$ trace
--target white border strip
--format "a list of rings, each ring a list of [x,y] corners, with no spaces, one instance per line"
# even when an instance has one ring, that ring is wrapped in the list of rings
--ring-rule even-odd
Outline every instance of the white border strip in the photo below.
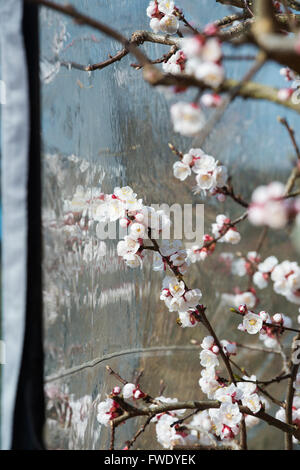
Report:
[[[1,108],[2,167],[1,171],[3,219],[2,256],[2,338],[5,342],[6,348],[6,364],[2,366],[1,417],[1,447],[8,450],[11,445],[12,431],[15,399],[22,354],[25,324],[26,298],[27,231],[27,173],[28,169],[29,109],[27,83],[27,72],[22,33],[22,0],[0,0],[0,20],[1,78],[5,85],[6,95],[6,102]]]

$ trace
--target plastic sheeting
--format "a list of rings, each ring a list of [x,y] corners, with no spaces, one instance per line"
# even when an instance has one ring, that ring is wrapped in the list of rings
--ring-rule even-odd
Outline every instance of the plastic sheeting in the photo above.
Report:
[[[116,254],[116,241],[109,240],[102,244],[94,227],[75,232],[65,222],[67,202],[73,199],[76,192],[84,191],[92,197],[99,190],[112,193],[114,186],[130,185],[146,204],[203,202],[190,194],[193,182],[181,183],[172,177],[173,158],[168,148],[169,141],[186,151],[198,142],[182,138],[172,130],[169,113],[170,100],[144,83],[140,73],[129,66],[136,60],[129,56],[108,68],[89,74],[67,66],[72,61],[85,65],[103,60],[121,48],[116,42],[86,27],[76,25],[69,19],[42,8],[41,16],[42,125],[44,177],[43,181],[44,285],[47,421],[48,448],[100,449],[109,446],[109,430],[100,427],[96,420],[97,404],[110,390],[115,381],[107,375],[105,367],[108,363],[129,381],[140,368],[146,369],[141,380],[142,388],[153,395],[158,396],[161,378],[167,384],[166,396],[184,399],[202,399],[198,383],[200,372],[198,349],[189,341],[196,337],[199,341],[205,333],[201,328],[189,331],[176,326],[176,315],[168,312],[159,300],[161,276],[145,264],[143,271],[127,269]],[[275,119],[282,110],[279,106],[263,102],[247,102],[237,99],[204,145],[205,150],[229,166],[237,191],[248,198],[256,184],[277,178],[284,179],[290,165],[288,157],[292,150],[288,137]],[[216,255],[203,264],[196,264],[188,273],[189,284],[202,289],[208,314],[220,337],[243,340],[236,328],[237,324],[221,301],[221,293],[242,282],[228,273]],[[111,2],[75,0],[71,3],[85,13],[113,26],[129,37],[133,31],[150,28],[145,12],[148,0],[115,0]],[[228,12],[224,7],[211,1],[181,0],[179,5],[202,26]],[[274,375],[279,367],[270,355],[264,362],[259,355],[241,351],[239,358],[244,365],[256,364],[259,374]],[[217,212],[228,211],[233,218],[242,212],[229,200],[221,208],[206,200],[205,221],[207,231]],[[271,448],[280,444],[277,431],[267,430],[263,424],[256,428],[256,447]],[[269,291],[264,293],[262,308],[285,312],[295,317],[295,309]],[[271,63],[256,77],[281,87],[285,86],[277,66]],[[139,423],[128,422],[117,430],[117,442],[121,443],[132,437]],[[227,65],[228,76],[241,77],[249,67],[249,62],[234,61]],[[250,244],[243,242],[238,248],[245,251],[255,246],[259,230],[246,228]],[[272,253],[282,255],[286,249],[286,239],[279,236],[272,241]],[[159,45],[143,44],[151,58],[159,57],[167,50]],[[158,446],[147,432],[139,442],[139,446],[154,448]],[[294,113],[283,111],[293,125]],[[252,49],[238,50],[238,54],[253,53]],[[195,90],[188,95],[195,98]]]

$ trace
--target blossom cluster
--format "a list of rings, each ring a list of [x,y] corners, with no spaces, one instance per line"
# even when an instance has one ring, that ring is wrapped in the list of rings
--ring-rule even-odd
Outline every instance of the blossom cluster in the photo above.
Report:
[[[134,268],[142,266],[144,241],[148,238],[149,230],[153,238],[157,238],[163,229],[170,226],[170,220],[164,211],[154,209],[143,204],[141,199],[137,199],[137,196],[129,186],[124,187],[116,187],[112,195],[104,195],[102,204],[96,209],[96,216],[99,221],[104,222],[112,222],[118,220],[121,228],[127,229],[128,233],[123,240],[119,241],[117,248],[118,255],[123,258],[127,266]]]
[[[222,51],[220,41],[211,35],[216,33],[216,28],[204,34],[200,34],[180,39],[180,49],[163,64],[163,69],[166,73],[179,74],[185,73],[194,77],[200,80],[206,85],[214,89],[218,88],[224,80],[225,74],[222,64]],[[222,105],[222,99],[216,92],[210,93],[206,93],[201,96],[200,103],[196,102],[190,103],[179,101],[171,106],[171,117],[175,131],[185,136],[193,136],[200,132],[206,121],[201,105],[205,107],[217,107]]]
[[[261,263],[258,264],[257,269],[253,276],[253,281],[259,289],[267,288],[269,280],[273,281],[273,288],[276,293],[285,297],[290,303],[300,304],[300,268],[297,262],[293,261],[285,260],[283,262],[279,263],[278,259],[274,256],[270,256]]]
[[[271,274],[271,278],[274,283],[273,287],[275,292],[285,297],[289,301],[296,304],[300,305],[300,268],[297,262],[293,262],[286,260],[275,266]]]
[[[170,312],[178,312],[180,322],[182,327],[192,327],[197,325],[197,318],[199,314],[197,307],[202,296],[200,289],[187,289],[184,281],[179,280],[174,276],[166,276],[163,281],[162,289],[160,297],[165,303]]]
[[[236,227],[231,225],[231,220],[225,215],[221,214],[216,217],[216,223],[212,224],[212,232],[215,238],[218,238],[218,242],[222,242],[234,244],[234,245],[240,242],[241,238],[240,234],[237,230]]]
[[[214,239],[211,235],[207,234],[206,233],[203,237],[203,246],[195,245],[190,248],[187,249],[187,253],[188,259],[191,263],[195,263],[199,261],[204,261],[207,257],[208,255],[213,253],[215,249],[216,243]]]
[[[300,304],[300,267],[297,262],[293,261],[285,260],[280,263],[278,259],[272,255],[268,257],[263,261],[258,253],[254,252],[250,252],[245,256],[234,259],[234,255],[230,253],[222,253],[220,259],[230,266],[232,274],[242,277],[247,275],[252,279],[254,286],[260,290],[267,288],[272,281],[273,283],[273,288],[276,293],[285,297],[290,302],[296,304]],[[248,308],[253,308],[257,302],[253,302],[248,300],[240,302],[240,292],[237,295],[223,294],[223,298],[227,304],[231,304],[236,307],[245,303]],[[258,300],[255,289],[251,287],[252,295],[252,300]]]
[[[221,404],[220,408],[216,409],[210,409],[206,415],[206,430],[209,432],[222,439],[229,440],[233,439],[239,432],[242,415],[239,408],[239,404],[248,407],[253,413],[257,413],[261,408],[261,397],[256,393],[257,388],[255,375],[250,377],[244,376],[243,381],[227,386],[223,379],[219,378],[215,368],[219,365],[218,356],[220,352],[213,337],[207,335],[204,339],[201,345],[202,349],[200,353],[200,363],[204,368],[201,373],[199,384],[203,393],[207,395],[209,399],[213,399],[218,400]],[[224,340],[221,343],[223,350],[227,356],[235,355],[237,351],[235,343],[230,343]]]
[[[273,182],[266,186],[260,186],[255,189],[252,195],[252,200],[248,210],[249,221],[254,225],[266,225],[274,229],[279,229],[285,227],[289,221],[297,215],[300,211],[300,198],[290,199],[285,199],[286,193],[285,186],[280,182]]]
[[[290,87],[286,87],[279,89],[278,94],[278,98],[282,101],[286,101],[291,98],[291,96],[295,93],[295,89],[299,88],[299,82],[300,76],[288,67],[285,67],[280,69],[280,75],[284,77],[286,81],[290,83],[293,82]]]
[[[246,275],[252,276],[255,269],[257,265],[261,260],[260,255],[255,251],[249,251],[245,256],[241,256],[235,259],[233,253],[222,253],[221,256],[222,261],[228,262],[231,269],[232,274],[237,276],[242,277]]]
[[[222,296],[222,300],[226,305],[231,306],[238,308],[241,305],[246,305],[249,309],[253,308],[257,305],[258,301],[258,300],[255,289],[251,288],[243,292],[242,290],[236,289],[236,293],[235,294],[223,293]]]
[[[191,444],[197,440],[188,429],[182,427],[177,423],[176,423],[185,412],[187,410],[183,409],[181,410],[177,410],[165,412],[158,414],[156,414],[154,418],[150,421],[155,424],[157,441],[166,449],[171,448],[175,445],[179,444],[184,445]],[[178,398],[172,398],[161,396],[154,398],[154,403],[149,406],[154,411],[156,406],[163,404],[174,404],[178,402]]]
[[[292,407],[292,424],[300,428],[300,395],[298,394],[294,397]],[[286,413],[284,408],[280,408],[276,413],[275,415],[276,419],[277,419],[283,422],[286,422]],[[299,444],[299,441],[294,437],[293,436],[293,441],[295,444]],[[299,377],[297,375],[298,379],[299,381]]]
[[[221,45],[218,39],[199,34],[191,37],[180,39],[180,49],[163,64],[163,69],[166,73],[179,74],[184,72],[195,77],[211,87],[216,88],[221,84],[224,79],[224,69],[221,64],[222,58],[222,52]],[[212,107],[218,106],[223,102],[217,93],[203,95],[201,101],[205,106]],[[217,32],[214,29],[213,33]]]
[[[118,386],[114,387],[112,391],[111,395],[104,400],[99,403],[97,409],[97,420],[101,425],[107,426],[110,421],[120,416],[123,412],[120,406],[114,399],[114,397],[119,396],[126,400],[137,400],[145,398],[145,393],[140,390],[139,386],[132,383],[126,383],[122,389]]]
[[[142,266],[145,249],[150,247],[144,243],[149,239],[153,240],[158,238],[162,230],[170,226],[170,220],[163,210],[156,210],[151,207],[145,206],[129,186],[121,188],[116,186],[112,195],[103,195],[102,202],[95,211],[95,217],[102,222],[114,221],[118,220],[121,227],[127,229],[128,235],[118,242],[117,249],[118,256],[122,257],[128,267],[134,268]],[[197,325],[197,307],[202,296],[200,289],[188,289],[181,277],[187,270],[190,263],[187,251],[181,248],[181,243],[178,239],[172,242],[163,239],[159,248],[154,252],[153,267],[154,271],[165,271],[168,266],[173,272],[172,276],[164,277],[160,299],[164,301],[170,312],[178,312],[180,322],[183,327],[192,327]]]
[[[186,58],[185,71],[188,74],[193,76],[216,89],[223,82],[225,75],[224,69],[222,65],[222,51],[221,44],[218,38],[208,36],[207,34],[198,34],[191,37],[182,38],[180,42],[181,49]],[[217,31],[217,29],[210,31],[214,35]]]
[[[243,322],[238,326],[238,330],[247,332],[252,335],[259,333],[260,340],[264,342],[265,346],[269,348],[274,348],[278,345],[279,337],[283,333],[285,328],[290,328],[292,324],[291,318],[282,313],[276,313],[271,317],[267,311],[261,311],[257,314],[249,310],[246,305],[240,305],[238,309],[243,316]]]
[[[213,156],[208,155],[200,148],[195,149],[191,148],[187,154],[184,154],[182,159],[174,163],[173,168],[174,176],[181,181],[183,181],[194,172],[196,175],[196,190],[205,193],[208,191],[212,194],[216,193],[219,188],[225,187],[228,177],[227,168],[219,163]]]
[[[150,22],[150,26],[152,30],[156,33],[161,32],[169,34],[174,34],[178,31],[179,23],[175,8],[174,1],[166,0],[154,0],[149,2],[146,12],[148,17],[151,18]]]

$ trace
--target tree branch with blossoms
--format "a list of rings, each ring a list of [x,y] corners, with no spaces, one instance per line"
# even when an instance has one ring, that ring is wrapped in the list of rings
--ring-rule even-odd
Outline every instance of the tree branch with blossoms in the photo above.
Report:
[[[144,417],[145,421],[125,444],[124,449],[130,449],[154,423],[158,442],[165,448],[196,446],[200,448],[229,448],[248,449],[247,429],[262,421],[284,433],[286,449],[292,449],[294,441],[300,441],[300,376],[295,358],[300,331],[292,326],[292,319],[283,313],[256,312],[259,300],[257,292],[271,285],[275,292],[289,302],[300,306],[300,266],[294,261],[280,261],[272,255],[263,260],[259,252],[270,230],[281,230],[300,222],[300,199],[296,186],[299,176],[300,153],[294,132],[284,117],[280,121],[288,132],[297,158],[286,183],[276,181],[253,189],[251,200],[247,201],[237,192],[227,167],[201,148],[192,148],[185,152],[169,144],[170,150],[179,158],[173,165],[173,176],[181,182],[194,175],[195,179],[194,194],[215,199],[217,203],[230,199],[243,208],[243,213],[233,221],[228,214],[218,214],[210,232],[205,234],[201,245],[184,248],[179,240],[171,242],[164,234],[170,230],[171,220],[167,214],[144,204],[131,187],[116,187],[111,195],[96,191],[94,197],[80,188],[65,205],[65,224],[79,229],[117,221],[124,234],[117,246],[117,253],[128,268],[142,268],[145,263],[151,263],[154,270],[164,274],[160,296],[169,312],[176,313],[176,323],[183,328],[204,327],[208,333],[201,342],[200,363],[202,367],[199,386],[207,401],[182,401],[162,395],[155,398],[141,390],[139,383],[128,382],[108,366],[108,371],[123,387],[116,386],[104,401],[98,404],[97,421],[111,429],[110,450],[115,448],[117,427],[130,419]],[[299,15],[290,12],[289,7],[300,12],[298,2],[222,0],[218,3],[237,7],[243,11],[213,21],[202,29],[189,20],[186,14],[170,0],[151,0],[146,12],[151,31],[134,31],[129,40],[111,27],[80,12],[70,5],[64,6],[45,0],[29,0],[73,18],[78,25],[87,25],[119,42],[123,49],[101,62],[86,66],[65,60],[59,64],[87,72],[100,71],[131,54],[137,62],[131,66],[142,71],[144,80],[153,86],[162,87],[175,95],[191,88],[197,88],[197,96],[192,102],[180,101],[170,107],[170,116],[175,131],[185,137],[201,136],[202,144],[236,97],[268,100],[300,113],[299,86],[300,60]],[[240,223],[249,223],[263,229],[255,249],[238,256],[227,256],[233,274],[248,277],[248,289],[221,295],[231,307],[230,311],[242,317],[238,330],[249,335],[257,335],[264,345],[258,352],[281,354],[284,370],[270,379],[259,378],[249,373],[233,359],[244,346],[218,336],[204,304],[200,303],[203,294],[199,288],[190,288],[185,278],[191,264],[204,261],[223,244],[238,245],[241,240]],[[256,55],[247,73],[239,80],[226,77],[226,56],[223,52],[223,42],[235,46],[250,44],[256,47]],[[295,87],[281,89],[253,82],[254,77],[270,59],[285,66],[280,73],[289,82],[296,82]],[[164,55],[152,60],[139,48],[147,42],[165,45],[169,48]],[[288,380],[286,398],[282,401],[266,390],[269,385],[283,383]],[[281,340],[289,331],[298,333],[288,354]],[[279,407],[275,417],[265,411],[270,407],[268,399]],[[207,121],[204,109],[214,108],[214,113]],[[227,379],[222,376],[222,368],[227,370]],[[186,416],[186,410],[194,410]]]

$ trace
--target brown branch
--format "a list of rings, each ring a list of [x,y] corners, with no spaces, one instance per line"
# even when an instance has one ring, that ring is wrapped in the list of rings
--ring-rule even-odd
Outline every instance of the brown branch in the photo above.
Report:
[[[281,342],[279,337],[279,333],[276,334],[276,340],[280,351],[281,359],[282,357],[283,369],[286,374],[288,374],[289,373],[288,360]]]
[[[126,385],[128,382],[124,379],[117,373],[108,365],[107,364],[106,369],[110,375],[114,376],[116,379],[124,385]]]
[[[25,0],[50,8],[73,18],[80,24],[85,24],[90,26],[122,43],[125,47],[113,56],[105,61],[95,64],[86,66],[74,63],[63,62],[63,66],[72,66],[84,71],[89,71],[101,69],[121,59],[126,56],[128,52],[132,53],[138,60],[140,65],[144,65],[144,78],[152,85],[168,85],[195,86],[202,89],[212,88],[192,77],[179,77],[165,76],[152,64],[148,57],[139,50],[137,45],[142,44],[146,41],[179,47],[179,38],[172,38],[143,31],[138,31],[133,34],[131,40],[129,41],[119,33],[108,26],[80,13],[71,6],[64,6],[56,4],[47,0]],[[227,80],[217,91],[228,91],[234,95],[245,98],[262,99],[271,101],[282,105],[300,112],[300,105],[294,104],[290,99],[283,102],[278,98],[278,90],[261,84],[239,82],[232,80]]]
[[[300,162],[300,150],[295,138],[295,132],[293,128],[291,128],[286,119],[287,118],[278,117],[278,121],[286,128],[289,134],[291,140],[298,159]]]
[[[248,202],[247,202],[243,199],[241,195],[235,193],[233,186],[231,182],[231,179],[229,179],[228,184],[222,188],[220,190],[221,193],[231,198],[240,205],[245,208],[248,208],[249,206]]]
[[[110,421],[111,431],[110,448],[110,450],[114,450],[115,436],[115,424],[113,420]]]
[[[291,193],[291,192],[284,197],[286,198],[291,198],[296,197],[300,195],[300,190],[298,191],[296,191]]]
[[[169,404],[158,405],[150,408],[140,408],[134,407],[133,414],[125,413],[119,417],[113,420],[116,426],[129,419],[139,416],[150,416],[154,414],[156,415],[170,411],[174,411],[184,409],[188,409],[202,411],[214,408],[215,409],[220,407],[221,403],[217,401],[186,401],[184,402],[180,402]],[[273,417],[261,409],[258,413],[254,413],[245,406],[239,405],[240,410],[241,412],[258,418],[270,425],[286,433],[290,433],[298,439],[300,439],[300,429],[297,427],[283,422]]]
[[[300,11],[300,2],[295,0],[287,0],[288,3],[290,7],[294,9],[295,10]]]
[[[175,7],[175,11],[174,12],[176,16],[177,16],[179,20],[183,22],[186,27],[191,30],[193,34],[199,34],[199,30],[190,24],[186,19],[182,11]]]
[[[272,402],[281,407],[284,407],[284,404],[276,398],[274,397],[261,386],[260,384],[264,384],[264,386],[270,385],[268,383],[259,381],[253,381],[244,379],[240,379],[236,381],[239,382],[248,382],[253,383],[257,385],[257,388],[260,392],[262,394],[271,400]],[[236,362],[231,359],[230,358],[230,362],[238,369],[240,373],[245,374],[246,374],[248,377],[252,375],[244,369],[246,368],[241,368]]]
[[[245,418],[243,415],[241,422],[240,439],[240,446],[242,450],[247,450],[247,432]]]
[[[136,433],[131,440],[127,441],[126,444],[127,448],[129,449],[133,446],[137,439],[145,430],[147,426],[148,426],[155,415],[156,414],[153,414],[149,416],[144,423],[139,429]]]
[[[258,239],[257,246],[256,244],[255,250],[258,254],[259,253],[261,249],[263,244],[265,241],[267,237],[269,228],[266,225],[262,230],[260,235]]]
[[[264,53],[259,53],[255,62],[244,76],[242,80],[234,87],[229,90],[227,97],[223,101],[222,105],[219,107],[208,121],[202,130],[199,136],[200,145],[203,145],[204,141],[210,134],[217,124],[221,119],[228,107],[240,93],[240,91],[245,84],[250,81],[253,77],[261,68],[265,62],[265,57]]]
[[[148,58],[136,45],[133,41],[128,41],[128,39],[118,32],[109,26],[98,21],[82,13],[75,9],[72,5],[68,5],[64,6],[47,0],[24,0],[31,3],[35,3],[42,6],[49,8],[72,18],[80,25],[85,25],[89,26],[114,39],[122,44],[127,51],[134,55],[141,64],[145,66],[147,65],[150,70],[158,71],[150,63]]]
[[[221,27],[227,26],[231,24],[236,21],[240,21],[245,19],[249,17],[249,14],[245,12],[243,13],[228,15],[218,20],[214,21],[214,25],[220,28]]]
[[[290,371],[290,377],[288,382],[286,402],[286,423],[292,425],[293,419],[292,415],[294,414],[292,409],[295,390],[294,387],[294,382],[296,379],[299,367],[299,364],[293,363],[295,364],[291,364]],[[293,450],[293,441],[291,436],[287,435],[285,437],[285,450]],[[291,349],[292,355],[297,349],[297,343],[300,339],[300,333],[293,339],[292,351]]]
[[[247,10],[249,14],[252,18],[254,16],[253,12],[250,7],[249,4],[248,0],[243,0],[244,1],[244,5],[246,12]]]
[[[290,194],[290,192],[293,188],[297,179],[300,177],[300,172],[298,166],[298,165],[295,167],[294,167],[290,175],[286,184],[285,191],[285,197],[289,196]]]
[[[300,74],[300,57],[296,49],[296,45],[297,37],[284,36],[278,33],[278,25],[272,0],[255,0],[255,8],[256,20],[252,26],[252,31],[253,37],[257,45],[266,53],[267,57],[289,67]]]
[[[233,383],[235,383],[235,379],[228,358],[224,352],[220,342],[214,330],[205,314],[205,307],[202,305],[198,305],[194,308],[198,311],[198,314],[195,314],[195,318],[199,321],[201,321],[207,329],[213,338],[214,338],[215,342],[219,349],[220,355],[227,370],[230,378]],[[151,229],[149,229],[149,238],[156,250],[160,255],[164,261],[169,267],[173,273],[178,279],[183,281],[185,286],[186,290],[190,290],[189,289],[182,276],[178,270],[178,268],[174,266],[168,257],[163,256],[161,252],[158,244],[156,240],[151,237]],[[244,215],[231,224],[236,224],[245,218],[245,213]]]
[[[246,379],[242,381],[244,381],[257,384],[257,385],[261,385],[266,386],[276,383],[280,383],[281,381],[286,380],[289,378],[290,378],[290,374],[286,374],[284,375],[280,375],[272,379],[264,381],[257,380],[257,381],[246,380]]]
[[[172,47],[168,53],[159,58],[154,60],[150,60],[151,65],[152,64],[156,64],[165,63],[175,54],[178,49],[177,46],[172,46]],[[131,64],[131,67],[136,68],[134,69],[139,70],[143,68],[143,65],[135,64]]]
[[[228,5],[244,9],[245,7],[243,0],[216,0],[218,4],[219,3],[220,3],[224,5]],[[249,5],[253,4],[251,3],[253,2],[249,2]]]
[[[255,346],[242,344],[240,343],[236,343],[236,345],[238,348],[247,349],[256,352],[262,352],[270,354],[280,354],[280,350],[268,349],[261,347]]]

